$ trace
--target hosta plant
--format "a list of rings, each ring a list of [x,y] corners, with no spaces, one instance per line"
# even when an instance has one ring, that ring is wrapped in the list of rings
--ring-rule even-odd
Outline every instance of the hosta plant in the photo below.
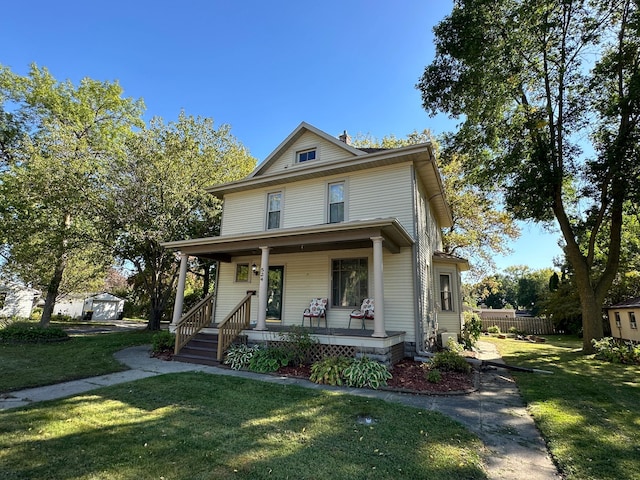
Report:
[[[380,363],[367,357],[362,357],[354,360],[344,371],[345,380],[348,386],[361,388],[368,387],[376,389],[382,386],[386,386],[387,382],[392,376],[387,367]]]
[[[334,357],[326,357],[320,361],[315,363],[311,367],[311,371],[310,380],[319,384],[338,385],[342,385],[344,380],[343,373],[345,369],[352,363],[350,358],[340,356],[338,357],[332,356]]]
[[[258,350],[258,347],[250,347],[244,344],[235,344],[230,346],[226,353],[224,364],[228,365],[235,370],[239,370],[248,367],[252,358]]]
[[[249,363],[249,370],[259,373],[267,373],[276,371],[282,366],[288,366],[291,360],[289,352],[285,349],[277,347],[270,347],[268,348],[261,348],[255,352]]]

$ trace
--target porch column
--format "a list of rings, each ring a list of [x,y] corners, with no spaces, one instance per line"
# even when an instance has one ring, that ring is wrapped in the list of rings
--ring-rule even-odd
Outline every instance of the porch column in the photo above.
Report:
[[[377,237],[371,237],[373,244],[374,281],[374,331],[371,337],[379,337],[383,338],[387,336],[385,329],[384,314],[383,264],[383,254],[382,245],[383,237],[379,236]]]
[[[267,330],[266,323],[267,298],[268,294],[268,283],[269,261],[269,255],[270,247],[266,246],[260,247],[262,253],[261,257],[260,272],[259,297],[259,303],[257,315],[257,321],[256,330]]]
[[[176,292],[176,296],[174,306],[173,316],[171,324],[176,325],[181,318],[183,306],[185,285],[187,269],[188,258],[188,254],[180,253],[180,266],[178,282]]]

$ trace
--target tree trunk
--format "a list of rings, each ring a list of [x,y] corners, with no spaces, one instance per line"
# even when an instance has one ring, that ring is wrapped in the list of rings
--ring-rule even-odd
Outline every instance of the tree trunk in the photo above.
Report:
[[[52,315],[62,278],[66,264],[66,256],[63,254],[59,259],[54,270],[53,276],[47,288],[47,293],[40,323],[40,327],[47,328],[50,324]]]
[[[585,289],[578,287],[581,306],[583,333],[583,354],[590,354],[594,353],[594,348],[592,342],[593,339],[600,339],[604,336],[603,327],[602,302],[598,301],[595,294],[591,288]]]
[[[210,287],[211,269],[212,264],[207,261],[205,261],[203,265],[203,292],[201,298],[205,298],[208,295]]]
[[[161,321],[163,313],[164,308],[152,300],[151,306],[149,314],[149,322],[148,320],[147,330],[152,331],[159,331],[161,328]]]

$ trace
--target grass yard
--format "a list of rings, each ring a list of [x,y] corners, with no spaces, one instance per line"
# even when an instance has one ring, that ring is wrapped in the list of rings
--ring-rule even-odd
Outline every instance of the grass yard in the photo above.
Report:
[[[102,389],[83,395],[6,412],[0,416],[0,477],[7,480],[64,478],[85,479],[335,479],[467,479],[486,478],[480,463],[481,442],[457,423],[438,413],[419,410],[378,400],[202,373],[184,373],[160,376]],[[359,423],[358,418],[367,415],[375,420],[371,425]]]
[[[74,336],[68,341],[56,343],[36,344],[0,344],[0,393],[26,388],[51,384],[125,370],[126,368],[113,358],[114,353],[129,346],[150,344],[154,332],[142,331],[97,334],[78,336]]]
[[[581,339],[565,336],[546,336],[547,343],[531,343],[509,339],[504,340],[483,338],[496,344],[505,362],[509,364],[552,371],[553,375],[513,373],[519,388],[562,473],[569,479],[617,479],[640,479],[640,366],[633,366],[607,363],[581,354]]]

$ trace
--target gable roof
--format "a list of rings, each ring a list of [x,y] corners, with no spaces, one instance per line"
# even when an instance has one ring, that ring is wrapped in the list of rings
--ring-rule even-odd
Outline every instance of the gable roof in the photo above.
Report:
[[[250,178],[264,174],[268,169],[279,157],[287,149],[306,132],[310,132],[320,137],[324,140],[342,149],[347,153],[358,156],[366,153],[359,149],[353,147],[305,122],[301,122],[299,126],[260,164],[256,168],[249,176]]]

